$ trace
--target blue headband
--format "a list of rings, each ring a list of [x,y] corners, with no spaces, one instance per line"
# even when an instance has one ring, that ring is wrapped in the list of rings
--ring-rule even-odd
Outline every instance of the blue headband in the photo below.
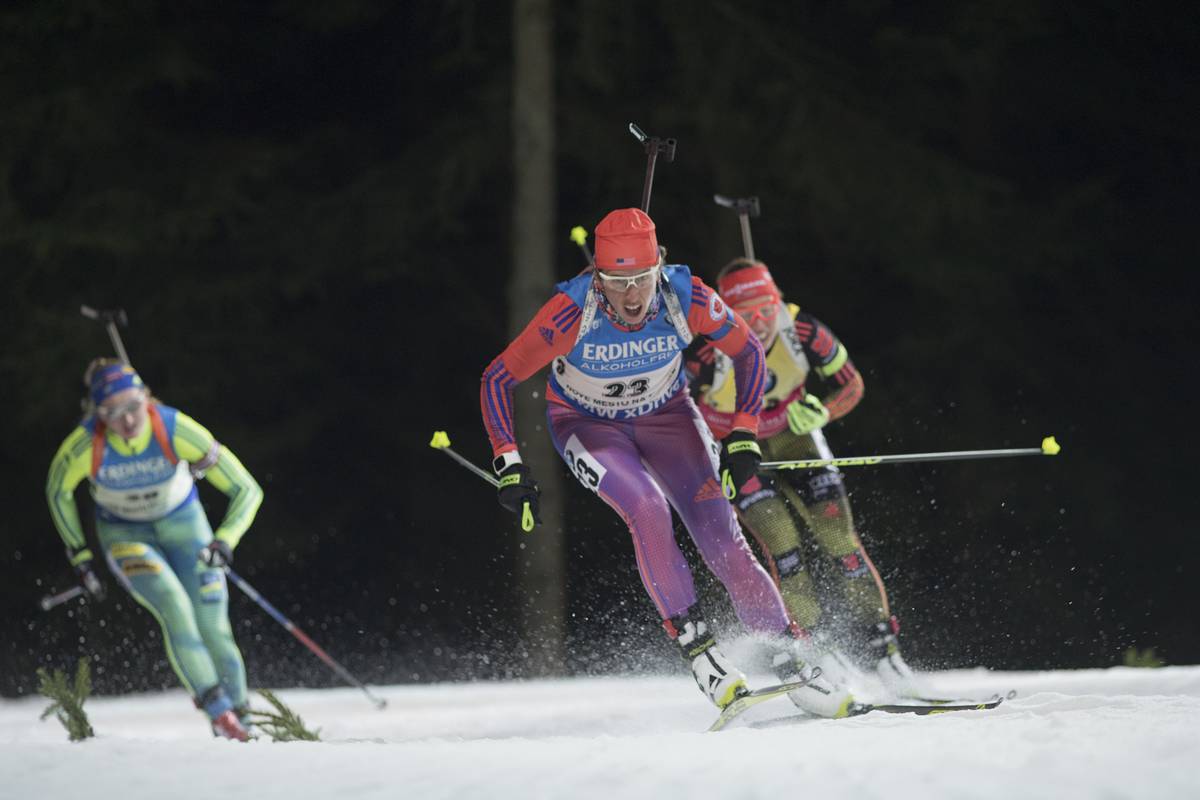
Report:
[[[145,388],[139,374],[129,366],[124,364],[115,364],[96,371],[92,377],[90,385],[90,395],[94,404],[98,406],[106,399],[119,392],[129,388]]]

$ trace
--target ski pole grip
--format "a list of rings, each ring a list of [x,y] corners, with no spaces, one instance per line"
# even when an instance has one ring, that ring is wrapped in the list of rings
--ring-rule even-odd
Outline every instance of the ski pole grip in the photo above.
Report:
[[[128,327],[128,318],[126,312],[123,308],[115,309],[98,309],[85,305],[81,305],[80,310],[81,314],[87,318],[107,324],[115,324],[121,327]]]
[[[70,600],[85,594],[86,590],[81,586],[74,586],[58,594],[45,596],[41,599],[39,605],[43,611],[47,611]]]

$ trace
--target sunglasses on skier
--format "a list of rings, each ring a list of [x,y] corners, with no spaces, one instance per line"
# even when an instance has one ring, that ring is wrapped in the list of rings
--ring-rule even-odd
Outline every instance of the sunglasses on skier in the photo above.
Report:
[[[133,415],[137,413],[146,401],[146,397],[139,397],[139,398],[128,401],[118,406],[100,406],[96,408],[96,415],[105,422],[110,422],[121,418],[126,415]]]
[[[767,324],[773,323],[779,312],[779,303],[772,301],[755,306],[736,309],[738,314],[745,320],[748,325],[752,325],[759,320]]]
[[[643,289],[653,285],[657,280],[659,269],[657,265],[645,271],[632,275],[621,274],[617,275],[610,275],[598,270],[595,273],[607,288],[622,292],[632,289]]]

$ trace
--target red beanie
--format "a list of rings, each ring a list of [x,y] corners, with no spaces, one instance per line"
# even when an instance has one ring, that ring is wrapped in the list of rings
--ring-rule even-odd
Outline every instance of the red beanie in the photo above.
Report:
[[[748,300],[769,295],[776,303],[781,302],[782,297],[765,264],[761,262],[755,262],[752,266],[727,273],[718,279],[718,294],[731,306],[736,307]]]
[[[595,228],[595,260],[597,268],[613,271],[642,269],[654,266],[660,262],[654,222],[638,208],[612,210]]]

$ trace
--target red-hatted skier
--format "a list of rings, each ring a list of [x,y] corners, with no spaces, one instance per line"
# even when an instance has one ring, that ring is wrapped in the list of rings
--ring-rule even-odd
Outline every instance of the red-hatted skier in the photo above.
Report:
[[[741,486],[753,475],[761,457],[755,438],[765,379],[763,350],[744,322],[727,308],[720,297],[682,265],[663,265],[652,220],[638,209],[621,209],[608,214],[596,228],[596,269],[557,285],[557,291],[522,332],[485,370],[480,393],[485,426],[493,446],[501,505],[517,513],[527,501],[537,513],[538,487],[517,449],[512,416],[513,387],[553,361],[547,392],[549,428],[555,447],[579,480],[613,508],[629,526],[641,578],[669,633],[680,646],[702,691],[720,708],[747,690],[744,675],[720,652],[698,609],[692,574],[673,537],[670,506],[679,513],[706,564],[724,585],[744,626],[769,640],[776,672],[783,681],[812,676],[812,653],[804,652],[777,588],[748,547],[721,485]],[[681,353],[695,335],[703,334],[732,359],[737,389],[731,432],[717,445],[686,390]],[[853,700],[848,691],[818,676],[791,697],[803,709],[824,716],[845,716]]]

